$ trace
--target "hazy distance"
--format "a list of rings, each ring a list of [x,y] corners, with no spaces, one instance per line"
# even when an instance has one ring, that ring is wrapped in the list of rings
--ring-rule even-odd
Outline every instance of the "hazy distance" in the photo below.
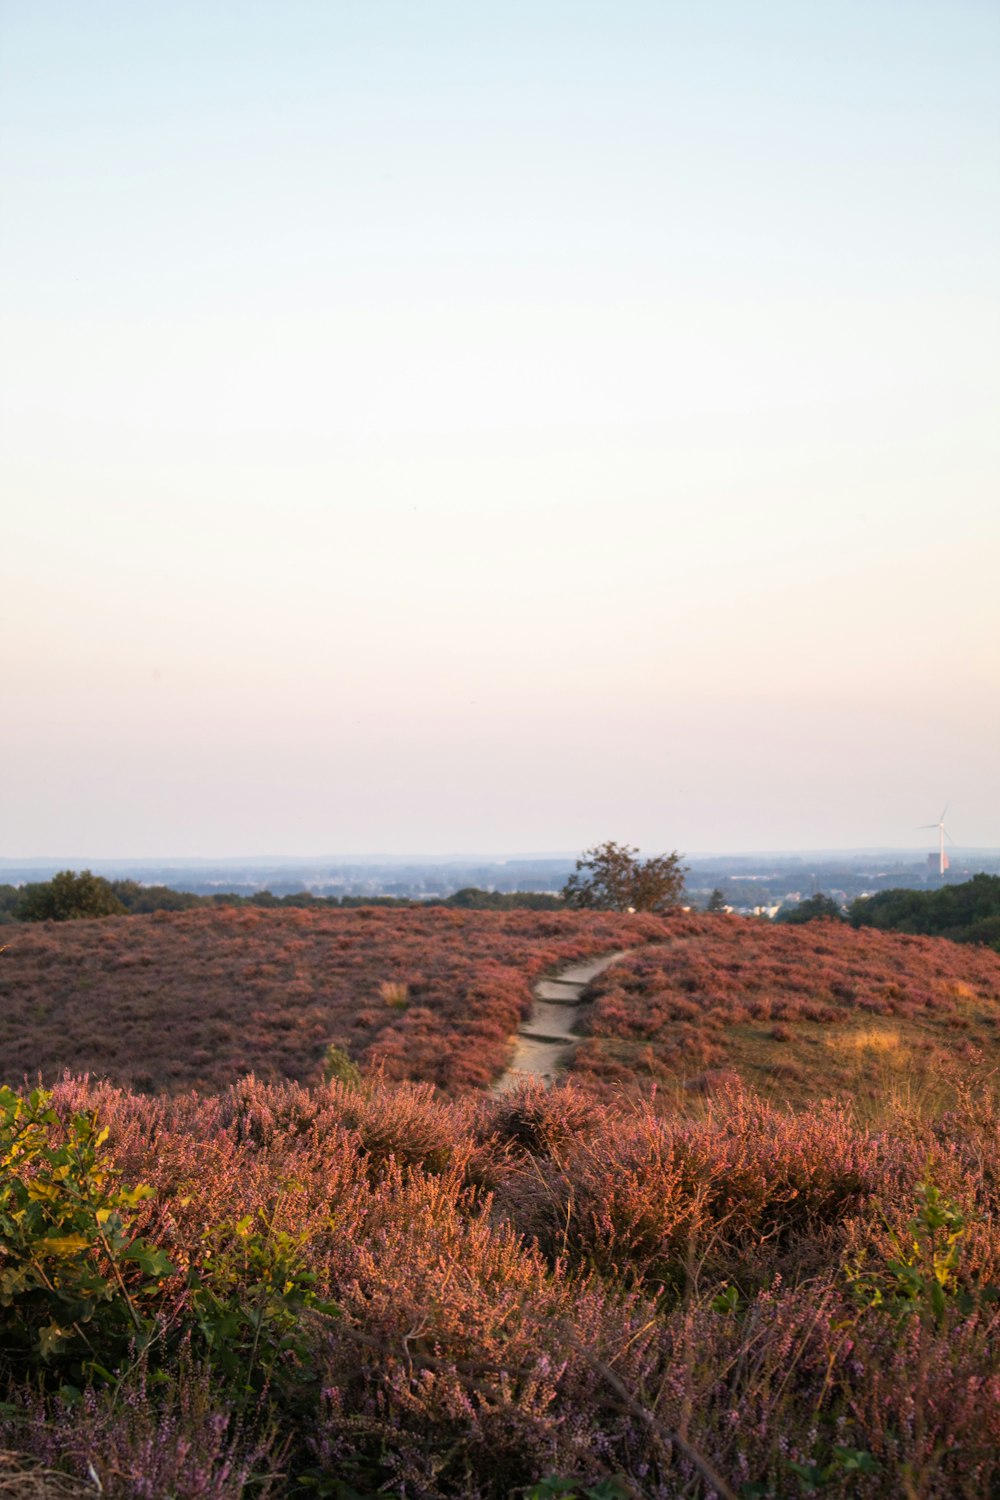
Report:
[[[1000,846],[997,544],[999,539],[1000,12],[977,2],[663,5],[645,1],[503,5],[170,4],[53,1],[0,16],[0,462],[4,487],[1,852],[14,859],[74,849],[95,858],[356,851],[577,849],[607,838],[663,849],[931,848],[941,807],[960,846]]]

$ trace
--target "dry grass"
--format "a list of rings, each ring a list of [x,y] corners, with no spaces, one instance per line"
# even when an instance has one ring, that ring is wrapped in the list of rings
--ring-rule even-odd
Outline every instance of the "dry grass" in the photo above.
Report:
[[[30,1462],[20,1455],[7,1451],[0,1451],[0,1496],[5,1500],[80,1500],[83,1495],[97,1496],[101,1491],[91,1483],[85,1487],[80,1480]]]
[[[881,1054],[894,1054],[904,1059],[908,1055],[905,1048],[901,1047],[900,1031],[895,1028],[881,1028],[869,1026],[824,1037],[825,1045],[837,1051],[856,1052],[860,1051]]]
[[[864,1115],[877,1116],[905,1078],[910,1097],[932,1110],[946,1107],[958,1088],[974,1083],[1000,1095],[1000,954],[953,943],[823,923],[787,928],[745,918],[686,918],[683,938],[636,954],[599,977],[591,987],[594,1002],[584,1024],[589,1037],[573,1059],[574,1074],[604,1091],[712,1094],[735,1075],[767,1097],[805,1107],[823,1096],[849,1097]]]
[[[387,981],[380,984],[379,991],[380,995],[385,1004],[391,1008],[399,1010],[405,1010],[409,1003],[409,990],[407,984],[399,982]]]

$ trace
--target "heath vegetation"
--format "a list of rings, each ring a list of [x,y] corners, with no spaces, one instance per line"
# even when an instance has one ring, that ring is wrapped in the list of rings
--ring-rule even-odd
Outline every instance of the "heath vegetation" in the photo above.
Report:
[[[961,1094],[939,1119],[903,1114],[873,1130],[840,1105],[796,1115],[733,1086],[697,1115],[663,1117],[647,1104],[601,1104],[572,1086],[448,1102],[426,1085],[268,1084],[249,1078],[215,1097],[148,1097],[67,1080],[47,1096],[4,1093],[0,1118],[6,1175],[0,1201],[0,1443],[27,1484],[45,1473],[75,1480],[79,1493],[123,1497],[286,1495],[446,1500],[558,1494],[795,1500],[804,1495],[982,1500],[1000,1481],[1000,1387],[996,1285],[1000,1275],[1000,1116],[988,1101]]]
[[[988,950],[822,922],[787,928],[715,914],[240,909],[15,926],[0,961],[4,1074],[0,1098],[0,1494],[147,1500],[303,1496],[385,1500],[801,1500],[976,1500],[1000,1491],[1000,1110],[993,1081],[1000,1013],[1000,956]],[[489,1095],[537,976],[613,947],[633,951],[592,983],[573,1074],[558,1087]]]
[[[670,921],[670,941],[636,951],[597,978],[587,991],[592,1000],[582,1025],[587,1037],[572,1061],[575,1076],[607,1091],[710,1091],[736,1075],[767,1096],[805,1105],[823,1095],[848,1096],[859,1111],[877,1111],[892,1094],[945,1102],[959,1082],[977,1081],[996,1093],[1000,1060],[1000,954],[983,947],[962,947],[943,940],[861,929],[829,920],[791,926],[735,916],[679,914]]]
[[[448,908],[268,909],[245,906],[82,921],[17,924],[7,929],[0,967],[0,1059],[5,1079],[58,1079],[64,1070],[95,1075],[145,1091],[218,1090],[251,1071],[261,1078],[319,1081],[327,1049],[333,1044],[365,1071],[380,1070],[387,1079],[415,1078],[452,1092],[488,1085],[507,1064],[510,1037],[530,1009],[533,979],[576,959],[665,937],[665,919],[648,914],[457,910]]]

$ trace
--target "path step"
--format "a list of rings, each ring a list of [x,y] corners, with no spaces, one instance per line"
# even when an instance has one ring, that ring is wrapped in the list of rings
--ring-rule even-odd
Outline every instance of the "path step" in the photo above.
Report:
[[[560,974],[539,979],[533,987],[533,1012],[518,1029],[516,1036],[524,1041],[516,1047],[510,1067],[493,1086],[492,1093],[505,1093],[524,1079],[534,1077],[550,1084],[560,1076],[559,1069],[583,1039],[578,1033],[563,1029],[568,1020],[562,1013],[566,1007],[584,1008],[583,992],[592,979],[626,954],[628,950],[619,950],[600,959],[578,962],[566,968]],[[518,1067],[519,1060],[527,1065]],[[559,1030],[545,1029],[548,1025]]]
[[[625,956],[629,950],[620,950],[601,959],[579,962],[565,969],[559,977],[561,981],[577,982],[585,985],[621,958]]]
[[[538,983],[534,988],[533,993],[537,999],[566,1003],[577,1003],[581,997],[584,987],[582,983],[574,982],[573,986],[555,986],[553,981],[545,980]]]
[[[520,1027],[517,1034],[536,1041],[562,1045],[569,1045],[575,1043],[578,1039],[576,1035],[554,1034]]]

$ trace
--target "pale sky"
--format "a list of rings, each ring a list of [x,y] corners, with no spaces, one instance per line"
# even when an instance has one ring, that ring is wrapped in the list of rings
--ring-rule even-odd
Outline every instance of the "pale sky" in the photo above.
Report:
[[[2,702],[0,855],[142,856],[580,848],[611,837],[651,850],[927,846],[943,804],[959,844],[1000,846],[1000,424],[1000,12],[991,0],[600,0],[168,0],[0,0],[0,303]]]

